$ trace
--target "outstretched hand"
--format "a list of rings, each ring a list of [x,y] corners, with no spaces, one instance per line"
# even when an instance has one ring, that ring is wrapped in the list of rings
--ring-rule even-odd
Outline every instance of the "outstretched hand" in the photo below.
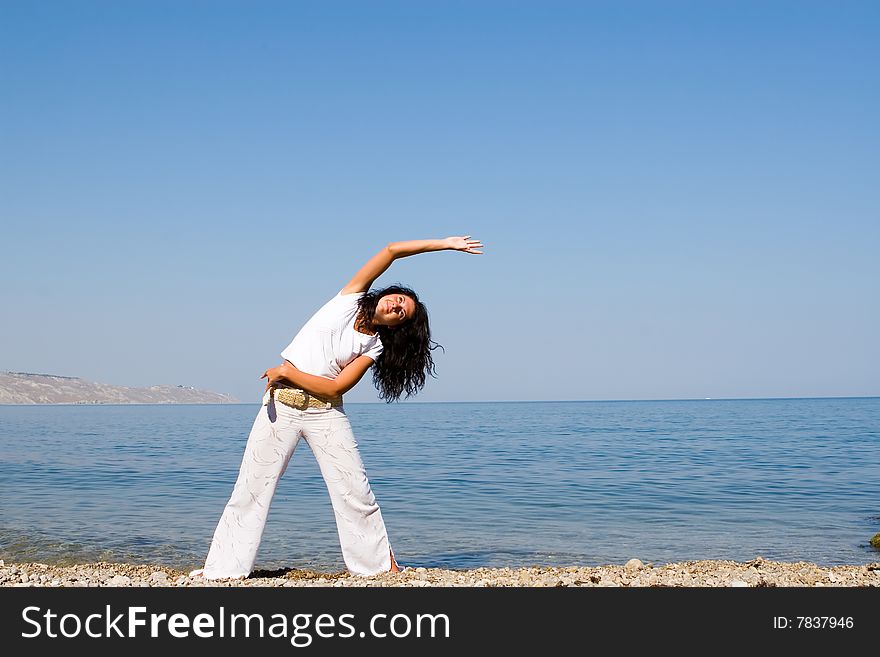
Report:
[[[473,239],[468,235],[460,237],[454,237],[456,236],[445,238],[449,245],[450,249],[457,250],[467,253],[476,254],[482,254],[481,248],[483,248],[482,244],[479,240]]]

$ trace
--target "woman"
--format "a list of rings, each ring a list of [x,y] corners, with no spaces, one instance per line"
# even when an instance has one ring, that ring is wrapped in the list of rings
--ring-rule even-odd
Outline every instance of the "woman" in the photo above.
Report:
[[[431,251],[454,250],[480,255],[482,243],[467,236],[442,239],[395,242],[382,249],[357,272],[348,284],[307,322],[282,354],[285,362],[262,373],[268,381],[262,407],[251,430],[236,484],[216,529],[204,568],[192,573],[211,579],[245,577],[252,571],[274,491],[301,437],[309,444],[317,460],[330,495],[345,563],[350,572],[361,576],[398,570],[379,508],[372,491],[341,399],[358,382],[371,366],[380,397],[389,402],[413,395],[423,388],[427,374],[434,374],[427,311],[413,291],[396,285],[369,294],[369,287],[396,259]]]

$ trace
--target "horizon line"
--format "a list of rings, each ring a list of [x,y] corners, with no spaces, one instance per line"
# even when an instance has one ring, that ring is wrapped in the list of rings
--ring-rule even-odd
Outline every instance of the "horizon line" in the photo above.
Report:
[[[473,400],[402,400],[396,403],[422,404],[438,403],[595,403],[618,402],[665,402],[688,401],[745,401],[778,400],[810,400],[833,399],[880,399],[880,395],[825,395],[821,396],[773,397],[735,397],[695,398],[691,397],[681,398],[644,398],[622,399],[495,399]],[[376,401],[353,401],[345,403],[352,404],[387,404],[377,399]],[[246,405],[249,402],[238,402]]]
[[[431,400],[427,401],[405,400],[396,403],[418,404],[517,403],[621,403],[644,402],[681,402],[704,401],[780,401],[850,399],[880,399],[880,395],[842,395],[838,396],[771,397],[729,397],[707,398],[613,399],[579,399],[563,400],[541,399],[501,400]],[[259,403],[259,399],[254,401],[218,402],[170,402],[92,403],[70,402],[32,403],[0,403],[0,406],[20,406],[27,407],[50,406],[156,406],[162,405],[171,406],[205,406],[214,405],[218,406],[243,405],[250,406]],[[346,404],[358,404],[387,405],[385,401],[351,401]]]

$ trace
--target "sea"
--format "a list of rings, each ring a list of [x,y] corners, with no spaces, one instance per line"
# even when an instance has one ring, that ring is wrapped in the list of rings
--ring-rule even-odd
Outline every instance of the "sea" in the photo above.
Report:
[[[462,569],[481,567],[590,566],[624,563],[633,557],[654,565],[703,559],[809,561],[823,566],[879,562],[880,552],[868,543],[880,530],[880,397],[590,402],[355,403],[345,404],[398,560],[402,565]],[[215,527],[235,481],[248,432],[259,404],[227,405],[140,405],[0,406],[0,559],[58,564],[110,561],[190,569],[202,566]],[[322,478],[307,444],[302,441],[277,489],[257,559],[256,569],[302,568],[330,573],[344,570],[333,513]]]

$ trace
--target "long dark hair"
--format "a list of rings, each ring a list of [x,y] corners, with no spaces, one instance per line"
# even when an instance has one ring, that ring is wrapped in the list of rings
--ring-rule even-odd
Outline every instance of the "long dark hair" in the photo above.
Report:
[[[359,315],[367,325],[371,325],[378,302],[384,296],[392,294],[403,294],[414,300],[415,310],[414,315],[403,323],[393,327],[381,325],[371,327],[378,332],[384,349],[373,366],[373,381],[379,392],[379,396],[387,402],[398,401],[403,394],[408,398],[418,393],[424,386],[428,375],[436,377],[431,350],[442,346],[432,341],[427,309],[412,289],[399,285],[394,285],[368,292],[359,299]]]

